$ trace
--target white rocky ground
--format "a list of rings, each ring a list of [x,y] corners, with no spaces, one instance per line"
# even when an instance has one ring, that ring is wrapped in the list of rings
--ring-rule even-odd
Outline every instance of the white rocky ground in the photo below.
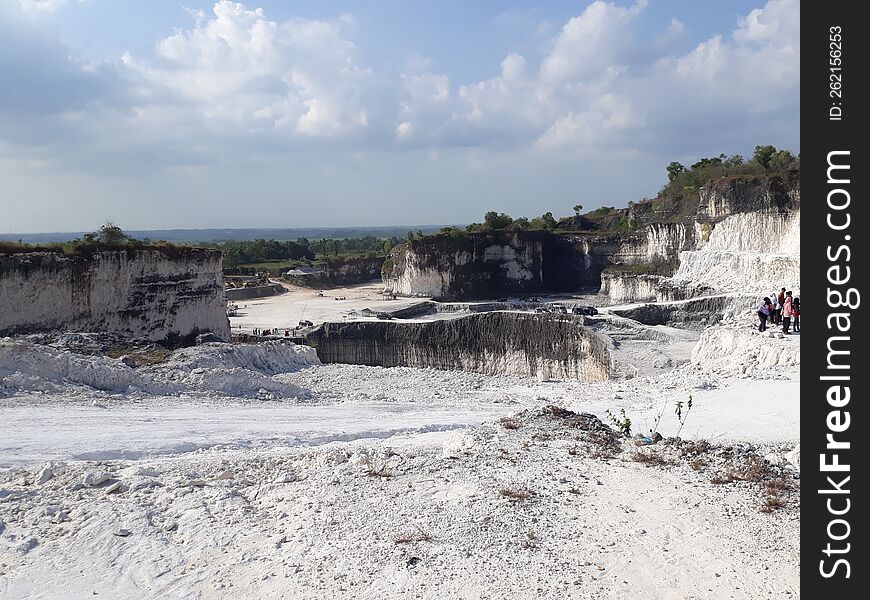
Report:
[[[208,345],[180,351],[154,366],[128,367],[123,358],[87,357],[64,350],[69,339],[48,347],[25,340],[0,341],[0,598],[627,598],[785,598],[798,596],[799,476],[796,469],[799,416],[799,337],[761,337],[749,325],[712,328],[701,335],[602,315],[594,326],[613,339],[618,379],[587,384],[413,369],[320,364],[308,349],[276,343],[253,346]],[[693,395],[693,406],[680,437],[714,445],[661,443],[641,449],[598,428],[593,420],[542,413],[549,404],[600,416],[625,409],[636,431],[647,431],[662,413],[659,431],[667,437],[678,432],[674,404]],[[638,454],[664,457],[664,465]]]

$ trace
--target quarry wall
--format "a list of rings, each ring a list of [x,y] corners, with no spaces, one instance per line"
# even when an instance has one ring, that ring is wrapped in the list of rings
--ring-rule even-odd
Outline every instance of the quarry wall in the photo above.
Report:
[[[296,285],[313,288],[350,285],[369,282],[380,279],[385,260],[383,256],[373,258],[354,258],[332,263],[322,267],[323,271],[303,276],[285,276],[286,280]]]
[[[548,237],[544,232],[522,231],[499,231],[458,237],[442,234],[411,241],[394,248],[383,267],[382,275],[386,291],[403,296],[424,296],[442,299],[453,299],[486,297],[503,292],[531,293],[543,290],[543,246]]]
[[[309,336],[308,342],[315,346],[321,361],[390,367],[403,366],[472,371],[487,374],[509,374],[538,377],[542,379],[571,379],[583,381],[601,381],[610,377],[612,366],[608,342],[583,324],[582,317],[501,312],[492,312],[454,319],[425,322],[403,323],[390,321],[378,322],[324,323]]]
[[[595,232],[497,230],[462,234],[439,234],[396,246],[385,264],[382,274],[386,290],[401,296],[427,296],[443,300],[490,298],[505,294],[602,291],[615,302],[632,302],[677,300],[714,293],[766,293],[783,286],[799,291],[800,190],[798,184],[787,184],[774,177],[724,177],[686,197],[638,203],[624,210],[627,229]]]
[[[275,283],[271,283],[267,285],[261,285],[246,287],[227,289],[225,293],[228,300],[242,300],[267,297],[283,294],[287,291],[282,285]]]
[[[0,254],[0,335],[57,330],[108,332],[175,344],[191,340],[199,333],[210,332],[225,340],[230,338],[222,276],[222,257],[219,251],[185,248],[168,251],[156,250],[105,251],[83,256],[47,252]]]

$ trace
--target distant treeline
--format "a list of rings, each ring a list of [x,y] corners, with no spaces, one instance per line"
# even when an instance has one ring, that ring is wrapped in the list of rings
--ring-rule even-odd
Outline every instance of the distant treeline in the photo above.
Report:
[[[668,181],[656,197],[660,202],[697,193],[700,188],[722,177],[780,179],[787,183],[799,180],[800,168],[800,155],[795,156],[789,150],[779,150],[771,145],[756,146],[752,157],[748,160],[739,155],[709,157],[701,159],[687,167],[675,161],[666,166]],[[518,230],[573,230],[581,223],[587,228],[600,229],[610,231],[624,231],[632,228],[634,224],[625,209],[617,209],[611,206],[603,206],[582,214],[583,205],[575,204],[573,216],[556,219],[551,211],[537,217],[513,217],[505,213],[490,211],[485,213],[483,222],[470,224],[464,228],[456,227],[443,227],[439,233],[459,237],[474,232],[509,229]],[[644,199],[643,202],[652,202],[654,199]],[[630,201],[629,208],[636,204]]]
[[[207,244],[234,241],[253,241],[258,239],[293,240],[304,238],[319,240],[324,238],[331,239],[357,238],[371,236],[383,239],[395,237],[404,237],[409,229],[429,233],[437,232],[442,226],[424,226],[339,227],[331,228],[259,228],[187,229],[143,230],[126,230],[126,234],[132,239],[149,239],[190,244]],[[67,233],[58,232],[54,233],[32,233],[26,234],[0,233],[0,240],[18,241],[31,244],[63,243],[82,238],[87,232],[77,232]]]
[[[397,237],[383,238],[372,236],[364,236],[340,239],[322,238],[315,241],[302,237],[292,241],[282,241],[271,239],[258,239],[250,241],[233,241],[210,245],[222,251],[224,256],[224,266],[228,269],[234,269],[241,266],[262,263],[276,263],[284,261],[289,265],[308,264],[339,259],[362,258],[373,258],[386,255],[394,246],[403,240]]]
[[[86,233],[80,237],[63,242],[56,242],[40,244],[31,244],[20,241],[0,240],[0,253],[7,253],[11,254],[33,252],[47,252],[77,256],[89,256],[98,252],[113,251],[157,250],[171,255],[193,251],[191,246],[176,244],[162,240],[158,241],[147,239],[136,239],[111,222],[107,222],[98,231]]]
[[[674,196],[696,191],[701,187],[718,178],[728,176],[752,176],[779,177],[788,182],[800,176],[800,153],[796,156],[787,150],[779,150],[772,145],[756,146],[751,159],[746,160],[740,155],[727,156],[723,153],[716,157],[703,158],[687,167],[678,162],[672,162],[667,166],[668,182],[662,189],[659,196]]]

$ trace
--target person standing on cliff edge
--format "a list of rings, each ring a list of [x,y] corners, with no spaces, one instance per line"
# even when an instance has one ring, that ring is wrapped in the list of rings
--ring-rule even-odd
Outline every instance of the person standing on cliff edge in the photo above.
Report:
[[[760,321],[759,328],[759,332],[764,332],[766,329],[767,320],[770,315],[771,309],[771,302],[768,297],[764,297],[762,301],[757,310],[757,313]]]
[[[792,292],[788,291],[784,298],[782,310],[782,330],[785,335],[789,334],[789,330],[791,319],[793,315],[793,309]]]
[[[784,286],[779,293],[777,297],[777,305],[778,303],[777,312],[777,323],[781,325],[782,319],[782,312],[785,299],[786,295],[786,289]]]

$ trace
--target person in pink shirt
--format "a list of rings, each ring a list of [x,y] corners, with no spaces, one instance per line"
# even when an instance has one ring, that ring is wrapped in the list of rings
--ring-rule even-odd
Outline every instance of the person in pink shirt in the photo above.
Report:
[[[782,330],[784,334],[789,334],[789,330],[792,316],[793,316],[793,312],[792,291],[787,291],[782,303]]]

